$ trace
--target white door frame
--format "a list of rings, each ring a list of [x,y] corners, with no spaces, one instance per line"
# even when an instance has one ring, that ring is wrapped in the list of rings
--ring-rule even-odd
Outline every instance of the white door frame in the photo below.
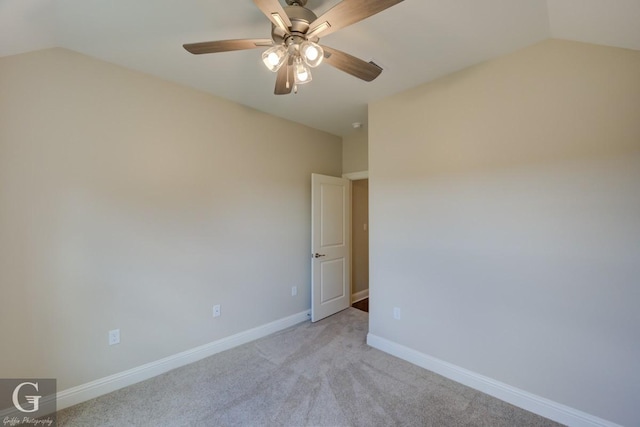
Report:
[[[341,176],[348,179],[351,181],[357,180],[368,179],[369,177],[369,172],[367,171],[361,171],[357,172],[353,172],[344,174]]]

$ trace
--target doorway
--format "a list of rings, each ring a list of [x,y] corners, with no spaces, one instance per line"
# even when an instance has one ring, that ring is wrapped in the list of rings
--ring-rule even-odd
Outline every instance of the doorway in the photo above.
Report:
[[[351,205],[351,234],[352,232],[351,240],[352,244],[351,253],[351,275],[352,293],[351,298],[352,306],[361,310],[369,312],[369,257],[368,186],[369,181],[366,177],[365,179],[351,180],[351,192],[352,196]]]

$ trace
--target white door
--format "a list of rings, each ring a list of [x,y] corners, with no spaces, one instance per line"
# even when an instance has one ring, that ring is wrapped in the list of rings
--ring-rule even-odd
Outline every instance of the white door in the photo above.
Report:
[[[350,307],[350,280],[350,183],[348,179],[312,174],[312,289],[311,320],[314,322]]]

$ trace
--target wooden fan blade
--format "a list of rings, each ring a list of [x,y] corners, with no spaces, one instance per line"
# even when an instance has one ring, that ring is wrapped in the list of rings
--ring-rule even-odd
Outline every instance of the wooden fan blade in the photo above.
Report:
[[[324,62],[344,72],[368,82],[372,81],[381,74],[382,70],[378,65],[360,59],[339,50],[325,46],[321,46],[325,51]]]
[[[183,47],[192,54],[203,54],[252,49],[260,47],[271,46],[274,42],[270,39],[235,39],[233,40],[226,40],[184,44]]]
[[[262,11],[273,24],[280,28],[288,34],[289,33],[289,29],[292,25],[290,20],[285,11],[281,5],[278,0],[254,0],[254,2],[258,8]]]
[[[340,29],[365,19],[382,11],[403,1],[404,0],[343,0],[311,23],[307,35],[317,36],[321,35],[323,37]]]
[[[295,83],[293,73],[292,58],[290,57],[288,63],[282,65],[277,74],[275,87],[274,94],[278,95],[282,95],[289,94],[292,90]]]

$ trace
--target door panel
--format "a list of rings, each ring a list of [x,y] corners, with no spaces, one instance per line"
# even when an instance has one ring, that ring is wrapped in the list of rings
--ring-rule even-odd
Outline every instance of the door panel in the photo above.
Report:
[[[312,300],[311,317],[314,322],[338,312],[349,307],[351,290],[350,271],[350,183],[348,179],[312,174]]]
[[[339,246],[345,244],[345,238],[344,221],[342,221],[343,209],[342,201],[344,197],[345,190],[344,185],[320,184],[321,198],[321,218],[320,249],[324,249],[331,247]]]
[[[344,297],[346,291],[343,279],[345,275],[344,259],[335,259],[337,260],[324,261],[320,261],[321,277],[321,283],[325,286],[321,286],[321,296],[320,300],[321,304],[324,304],[340,298]]]

